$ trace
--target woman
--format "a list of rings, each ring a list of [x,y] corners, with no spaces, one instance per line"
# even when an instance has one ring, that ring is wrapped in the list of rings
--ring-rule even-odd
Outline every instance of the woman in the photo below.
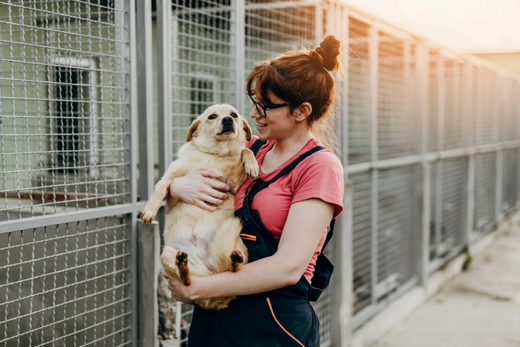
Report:
[[[225,310],[203,310],[196,306],[189,336],[189,346],[319,346],[319,321],[308,300],[316,300],[330,278],[333,265],[320,253],[327,239],[329,223],[341,213],[344,188],[342,166],[338,158],[329,150],[322,147],[318,137],[317,123],[325,123],[335,94],[334,80],[329,72],[339,68],[338,56],[340,43],[334,36],[328,35],[316,50],[291,52],[256,66],[247,78],[247,95],[254,107],[249,115],[257,122],[258,135],[247,145],[255,151],[260,168],[259,180],[248,178],[235,196],[235,210],[243,225],[242,238],[248,249],[250,262],[236,273],[226,272],[203,278],[193,278],[191,286],[184,286],[178,279],[170,278],[169,285],[173,297],[187,304],[198,298],[237,296]],[[222,191],[230,190],[225,184],[211,178],[220,178],[215,173],[200,171],[175,180],[171,187],[168,205],[172,207],[179,199],[214,211],[226,196]]]

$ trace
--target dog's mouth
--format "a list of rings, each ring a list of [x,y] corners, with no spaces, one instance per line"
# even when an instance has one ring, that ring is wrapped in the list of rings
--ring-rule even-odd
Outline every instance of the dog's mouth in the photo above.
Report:
[[[233,123],[227,123],[222,125],[222,130],[219,135],[223,135],[236,132],[235,131]]]

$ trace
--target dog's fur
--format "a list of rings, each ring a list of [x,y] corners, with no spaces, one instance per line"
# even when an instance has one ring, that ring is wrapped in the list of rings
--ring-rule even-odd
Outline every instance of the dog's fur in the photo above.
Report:
[[[231,105],[215,105],[210,107],[192,123],[187,135],[186,142],[179,150],[177,160],[173,162],[156,187],[146,206],[141,212],[141,218],[144,224],[152,222],[162,202],[169,194],[169,188],[174,179],[198,170],[209,170],[222,176],[221,180],[230,186],[231,191],[218,210],[214,212],[204,210],[196,206],[179,201],[167,214],[164,235],[165,246],[161,258],[164,268],[170,275],[178,277],[186,285],[191,285],[191,276],[206,276],[225,271],[238,271],[247,261],[247,250],[239,235],[242,227],[239,220],[234,217],[234,195],[245,180],[246,174],[254,178],[258,176],[259,168],[254,155],[250,150],[245,148],[245,141],[251,141],[251,131],[247,123]],[[196,304],[204,308],[225,308],[234,297],[195,300]]]

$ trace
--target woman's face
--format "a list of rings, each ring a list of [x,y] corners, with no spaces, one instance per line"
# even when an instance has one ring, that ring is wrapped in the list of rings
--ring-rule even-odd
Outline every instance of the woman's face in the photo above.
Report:
[[[297,124],[295,117],[293,117],[289,106],[267,110],[265,119],[261,116],[255,106],[250,113],[251,118],[256,119],[258,135],[261,140],[275,140],[285,138],[296,128]],[[268,92],[269,101],[262,100],[260,93],[255,93],[257,102],[266,106],[270,104],[283,104],[287,102],[279,98],[270,92]]]

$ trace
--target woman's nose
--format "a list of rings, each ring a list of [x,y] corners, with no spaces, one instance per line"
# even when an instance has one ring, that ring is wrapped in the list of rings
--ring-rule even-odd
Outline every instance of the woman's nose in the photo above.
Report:
[[[259,114],[257,109],[255,108],[257,107],[252,107],[252,109],[250,113],[250,117],[254,119],[259,118],[260,118],[260,114]]]

